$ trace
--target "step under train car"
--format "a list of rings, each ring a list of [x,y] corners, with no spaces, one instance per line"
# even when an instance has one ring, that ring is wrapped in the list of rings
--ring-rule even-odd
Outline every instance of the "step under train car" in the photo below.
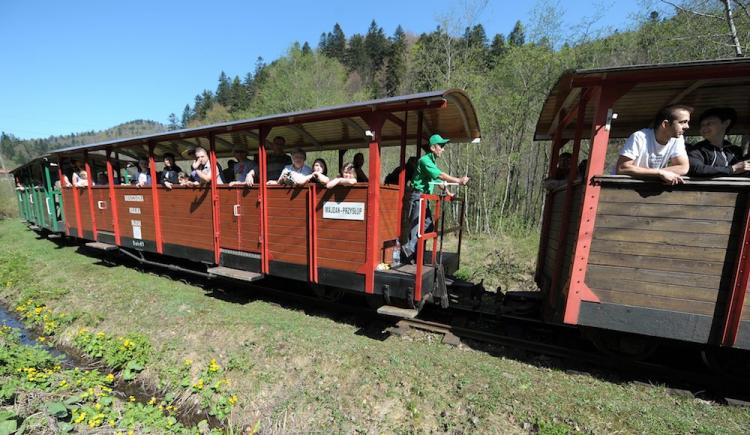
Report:
[[[57,167],[38,182],[53,195],[58,195],[62,212],[56,226],[48,229],[91,242],[91,247],[149,256],[166,265],[175,258],[204,264],[210,275],[253,281],[268,276],[308,282],[318,289],[363,293],[399,315],[414,316],[426,302],[447,304],[448,295],[444,277],[458,269],[464,209],[460,198],[424,194],[424,205],[430,200],[436,221],[440,217],[439,206],[460,209],[459,224],[440,233],[421,231],[416,264],[388,268],[397,239],[402,238],[402,219],[408,211],[403,200],[407,187],[404,168],[407,155],[421,155],[431,134],[439,133],[457,144],[480,141],[480,133],[476,113],[468,96],[459,89],[395,97],[270,116],[61,149],[13,172],[17,177],[41,168]],[[156,180],[165,155],[176,155],[182,168],[191,169],[191,151],[200,146],[208,152],[211,168],[238,149],[256,157],[260,180],[266,180],[271,142],[277,135],[286,139],[285,152],[300,148],[307,152],[338,150],[338,167],[329,161],[329,177],[334,178],[345,159],[351,161],[353,150],[362,149],[369,164],[363,169],[370,181],[328,189],[314,182],[296,188],[257,182],[251,187],[217,183],[217,171],[211,171],[212,182],[202,186],[174,186],[171,190],[157,182],[141,188],[128,182],[140,160],[147,160],[150,180]],[[382,184],[381,155],[382,147],[400,147],[398,184]],[[458,252],[438,252],[441,234],[456,233],[459,239]],[[73,169],[85,170],[93,182],[84,187],[70,186]],[[20,209],[33,208],[29,196],[19,193]],[[23,211],[23,218],[33,223],[40,218]],[[62,188],[54,189],[57,180],[62,180]]]
[[[739,146],[750,132],[750,59],[722,60],[570,71],[561,76],[545,102],[536,127],[535,140],[552,142],[549,175],[554,178],[561,150],[572,153],[570,169],[563,185],[550,191],[546,196],[535,280],[542,291],[545,320],[585,327],[599,343],[619,351],[646,352],[662,338],[701,344],[707,350],[750,349],[750,300],[747,296],[750,271],[750,177],[687,178],[684,184],[669,186],[657,182],[611,174],[620,147],[631,133],[650,126],[660,107],[680,103],[694,108],[686,143],[700,142],[699,114],[712,107],[734,107],[739,117],[729,133]]]

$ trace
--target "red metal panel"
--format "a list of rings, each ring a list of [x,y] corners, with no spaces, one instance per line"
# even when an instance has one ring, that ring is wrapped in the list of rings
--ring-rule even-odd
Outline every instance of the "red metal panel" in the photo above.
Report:
[[[384,113],[380,112],[376,112],[368,117],[367,122],[374,135],[369,144],[369,174],[367,214],[367,268],[365,272],[366,277],[365,284],[365,292],[371,295],[374,291],[374,276],[375,270],[378,264],[378,238],[380,195],[380,172],[381,168],[380,153],[380,143],[382,129],[385,119]]]
[[[747,197],[746,205],[743,234],[732,279],[732,289],[728,299],[725,314],[725,320],[722,335],[721,344],[724,346],[733,346],[739,329],[739,325],[742,318],[743,307],[749,279],[750,279],[750,244],[750,196]]]
[[[267,155],[265,143],[269,130],[267,127],[260,127],[258,136],[259,144],[258,148],[259,154],[259,167],[260,173],[259,182],[259,199],[261,212],[260,227],[261,257],[261,269],[264,274],[269,274],[268,237],[268,218],[267,195]]]
[[[158,253],[163,253],[163,241],[161,227],[160,205],[159,200],[159,192],[157,187],[158,183],[155,167],[155,162],[153,152],[155,146],[154,143],[149,143],[149,167],[151,179],[151,184],[152,200],[154,221],[156,249]]]
[[[308,186],[308,255],[309,259],[308,263],[309,269],[309,280],[317,284],[318,280],[317,226],[316,200],[317,198],[316,184],[313,183]]]
[[[215,148],[215,136],[212,132],[209,136],[210,149],[209,154],[209,160],[211,177],[210,188],[212,208],[213,234],[213,241],[215,261],[216,265],[220,263],[220,229],[219,202],[217,184],[217,162]]]
[[[573,181],[576,179],[578,166],[578,158],[580,150],[580,145],[587,103],[585,98],[579,101],[576,120],[576,127],[573,148],[573,152],[570,161],[570,166],[567,177],[567,183],[562,211],[561,224],[559,229],[556,262],[554,266],[547,298],[548,308],[554,307],[556,298],[559,280],[563,269],[564,254],[569,230],[571,206],[573,195]],[[573,120],[569,117],[565,117],[565,122],[561,123],[558,130],[560,133],[566,126],[566,122]]]
[[[568,284],[567,295],[563,317],[565,323],[572,324],[577,324],[580,308],[580,303],[584,300],[598,302],[597,298],[585,283],[585,278],[598,205],[601,186],[592,184],[591,179],[594,175],[602,173],[604,168],[609,132],[605,127],[607,120],[607,113],[617,99],[621,95],[616,88],[602,89],[598,87],[593,89],[592,98],[596,105],[592,135],[591,153],[589,158],[587,176],[583,187],[580,225],[577,239],[572,256],[571,276]]]
[[[106,160],[107,174],[109,186],[109,191],[110,209],[112,214],[113,228],[115,239],[115,244],[121,245],[120,234],[119,217],[117,211],[117,205],[115,189],[113,169],[111,161],[111,149],[107,149],[106,154]]]
[[[85,169],[87,173],[88,182],[86,187],[88,194],[88,199],[91,218],[92,231],[93,235],[93,239],[96,240],[98,235],[96,221],[94,201],[94,196],[92,190],[92,186],[94,182],[94,175],[91,169],[88,159],[88,152],[84,150],[84,163]]]

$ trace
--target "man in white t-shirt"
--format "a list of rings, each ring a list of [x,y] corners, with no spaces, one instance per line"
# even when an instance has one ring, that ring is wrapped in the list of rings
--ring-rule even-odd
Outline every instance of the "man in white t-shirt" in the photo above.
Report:
[[[629,175],[635,178],[652,179],[658,179],[667,184],[673,185],[685,182],[681,176],[687,174],[689,167],[689,162],[685,146],[683,135],[688,129],[692,108],[684,105],[671,105],[660,110],[654,121],[654,128],[647,128],[633,133],[627,140],[619,152],[619,158],[616,165],[616,173],[620,175]]]

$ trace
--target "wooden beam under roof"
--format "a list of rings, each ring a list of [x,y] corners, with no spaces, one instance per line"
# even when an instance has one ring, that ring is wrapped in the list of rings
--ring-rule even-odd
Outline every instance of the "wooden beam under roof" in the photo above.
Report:
[[[293,124],[288,126],[290,128],[298,132],[311,143],[317,147],[317,149],[321,147],[320,143],[301,125],[297,124]]]

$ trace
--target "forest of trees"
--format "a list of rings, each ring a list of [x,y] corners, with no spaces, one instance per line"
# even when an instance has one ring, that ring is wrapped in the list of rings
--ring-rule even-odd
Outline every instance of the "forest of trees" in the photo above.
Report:
[[[570,69],[733,57],[750,49],[750,15],[747,0],[643,1],[642,15],[630,29],[592,34],[585,22],[576,29],[562,28],[561,11],[549,2],[542,2],[529,26],[519,21],[505,34],[488,35],[479,20],[450,18],[444,20],[431,32],[415,35],[400,26],[390,36],[373,20],[365,34],[347,34],[339,24],[322,34],[315,49],[308,43],[294,43],[285,55],[269,63],[258,57],[253,71],[233,78],[221,71],[216,89],[201,91],[191,104],[185,105],[181,115],[170,114],[167,129],[174,129],[374,98],[449,88],[462,88],[469,94],[477,110],[482,131],[482,143],[447,148],[442,166],[451,173],[471,176],[471,187],[465,190],[469,223],[472,231],[495,232],[511,225],[534,226],[538,224],[543,198],[542,182],[548,159],[549,146],[533,142],[533,131],[539,112],[549,90],[563,71]],[[727,9],[731,14],[734,33],[729,23]]]

